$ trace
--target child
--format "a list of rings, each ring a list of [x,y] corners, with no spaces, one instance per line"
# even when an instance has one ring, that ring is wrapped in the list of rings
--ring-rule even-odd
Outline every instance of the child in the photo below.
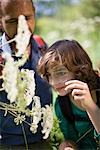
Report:
[[[100,108],[99,110],[100,104],[100,79],[93,69],[91,60],[85,51],[82,47],[77,41],[73,40],[61,40],[63,41],[58,41],[54,43],[51,47],[48,48],[46,53],[40,60],[38,64],[38,70],[42,77],[46,79],[53,88],[58,94],[58,96],[55,103],[55,111],[57,116],[60,121],[60,127],[63,134],[65,138],[65,140],[69,140],[68,139],[77,143],[79,149],[90,150],[96,149],[98,144],[95,142],[98,141],[93,138],[95,137],[99,142],[100,134]]]

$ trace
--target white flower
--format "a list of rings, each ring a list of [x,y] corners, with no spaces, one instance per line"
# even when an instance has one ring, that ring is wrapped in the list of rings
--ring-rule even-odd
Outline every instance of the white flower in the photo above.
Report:
[[[4,68],[2,72],[3,76],[3,81],[4,81],[3,83],[3,87],[8,94],[7,96],[10,101],[10,103],[15,102],[18,92],[17,85],[17,79],[18,69],[15,65],[14,61],[10,54],[6,53],[3,53],[3,57],[5,58],[6,62]]]
[[[27,60],[29,56],[28,52],[26,50],[25,52],[22,56],[22,58],[17,61],[15,61],[17,67],[20,67],[24,65]]]
[[[47,139],[53,126],[53,111],[51,106],[47,105],[45,107],[47,108],[42,108],[43,120],[43,122],[41,124],[43,128],[42,133],[45,134],[43,138],[43,139]]]
[[[33,100],[35,100],[33,102],[31,114],[32,118],[32,122],[31,127],[30,129],[33,133],[37,131],[38,125],[39,121],[40,123],[42,113],[41,112],[41,107],[40,98],[38,96],[34,96]]]
[[[33,70],[23,69],[22,68],[21,73],[24,73],[23,80],[26,84],[25,90],[24,93],[24,98],[26,101],[26,105],[28,106],[32,101],[35,94],[35,85],[34,72]]]
[[[29,30],[26,19],[25,20],[25,16],[21,15],[20,14],[18,21],[18,29],[17,34],[15,38],[16,44],[16,48],[18,49],[18,53],[17,51],[16,56],[20,56],[23,55],[29,43],[31,35],[31,32]]]
[[[24,120],[25,122],[25,115],[18,114],[18,115],[14,120],[14,121],[16,124],[17,125],[21,124]]]
[[[40,97],[36,96],[35,95],[33,99],[34,99],[32,110],[34,109],[34,107],[35,105],[35,108],[40,109],[41,107]]]
[[[32,122],[30,129],[31,132],[35,134],[37,131],[38,125],[33,123]]]

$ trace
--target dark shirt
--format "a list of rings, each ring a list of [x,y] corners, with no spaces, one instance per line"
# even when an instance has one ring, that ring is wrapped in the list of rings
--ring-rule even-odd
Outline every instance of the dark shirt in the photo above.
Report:
[[[24,128],[24,132],[25,132],[28,144],[31,143],[33,143],[41,140],[43,135],[41,132],[42,127],[41,126],[39,122],[39,125],[37,133],[33,134],[30,130],[30,126],[25,123],[23,123],[23,126],[22,128],[22,125],[16,125],[14,122],[14,117],[8,113],[5,117],[4,115],[4,111],[2,110],[0,110],[0,134],[2,138],[1,137],[0,142],[1,144],[12,145],[21,145],[25,144],[24,136],[23,134],[23,130]],[[26,62],[22,68],[30,69],[35,71],[36,93],[35,95],[39,96],[40,98],[41,103],[42,107],[47,104],[50,104],[51,102],[51,89],[49,85],[44,81],[41,78],[37,73],[36,70],[36,66],[38,61],[40,57],[40,53],[38,49],[38,46],[34,39],[31,40],[32,47],[30,57],[27,62]],[[0,101],[8,103],[10,102],[7,100],[7,96],[6,92],[2,91],[4,92],[0,92]],[[32,120],[29,118],[27,118],[27,121],[29,122]],[[31,103],[30,106],[28,107],[31,107]]]

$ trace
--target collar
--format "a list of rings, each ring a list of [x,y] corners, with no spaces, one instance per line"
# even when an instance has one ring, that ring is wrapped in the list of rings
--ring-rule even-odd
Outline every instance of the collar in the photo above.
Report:
[[[2,46],[2,51],[5,52],[12,54],[11,53],[11,49],[9,44],[5,44],[7,45]],[[1,44],[3,44],[7,42],[7,40],[5,34],[6,33],[3,33],[2,40],[1,39]]]

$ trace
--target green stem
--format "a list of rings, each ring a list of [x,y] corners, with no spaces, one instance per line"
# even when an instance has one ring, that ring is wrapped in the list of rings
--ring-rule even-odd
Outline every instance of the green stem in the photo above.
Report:
[[[5,88],[0,88],[0,91],[3,91],[4,89]]]
[[[26,136],[24,128],[23,123],[21,124],[24,137],[26,148],[26,150],[28,150],[28,145]]]
[[[6,106],[6,108],[3,106],[1,107],[0,108],[1,109],[5,110],[7,107],[7,110],[11,111],[15,113],[16,111],[16,114],[19,110],[14,108],[10,108]]]
[[[19,112],[19,108],[12,105],[7,104],[2,102],[0,102],[0,105],[3,107],[8,107],[8,110]],[[23,113],[25,113],[25,111],[20,111]]]
[[[3,102],[0,102],[0,105],[3,107],[8,107],[8,109],[13,108],[11,109],[16,109],[16,107]]]
[[[6,42],[5,43],[0,45],[0,48],[7,44],[12,43],[14,41],[15,41],[16,38],[14,38]]]
[[[5,111],[7,110],[5,109],[7,109],[9,113],[13,115],[15,117],[19,116],[17,114],[18,110],[19,112],[18,107],[16,110],[16,107],[12,106],[8,106],[10,105],[2,102],[0,102],[1,107],[0,108],[1,109]],[[23,121],[30,126],[32,125],[26,121]],[[21,112],[24,113],[26,112]],[[12,108],[9,108],[10,107]]]

